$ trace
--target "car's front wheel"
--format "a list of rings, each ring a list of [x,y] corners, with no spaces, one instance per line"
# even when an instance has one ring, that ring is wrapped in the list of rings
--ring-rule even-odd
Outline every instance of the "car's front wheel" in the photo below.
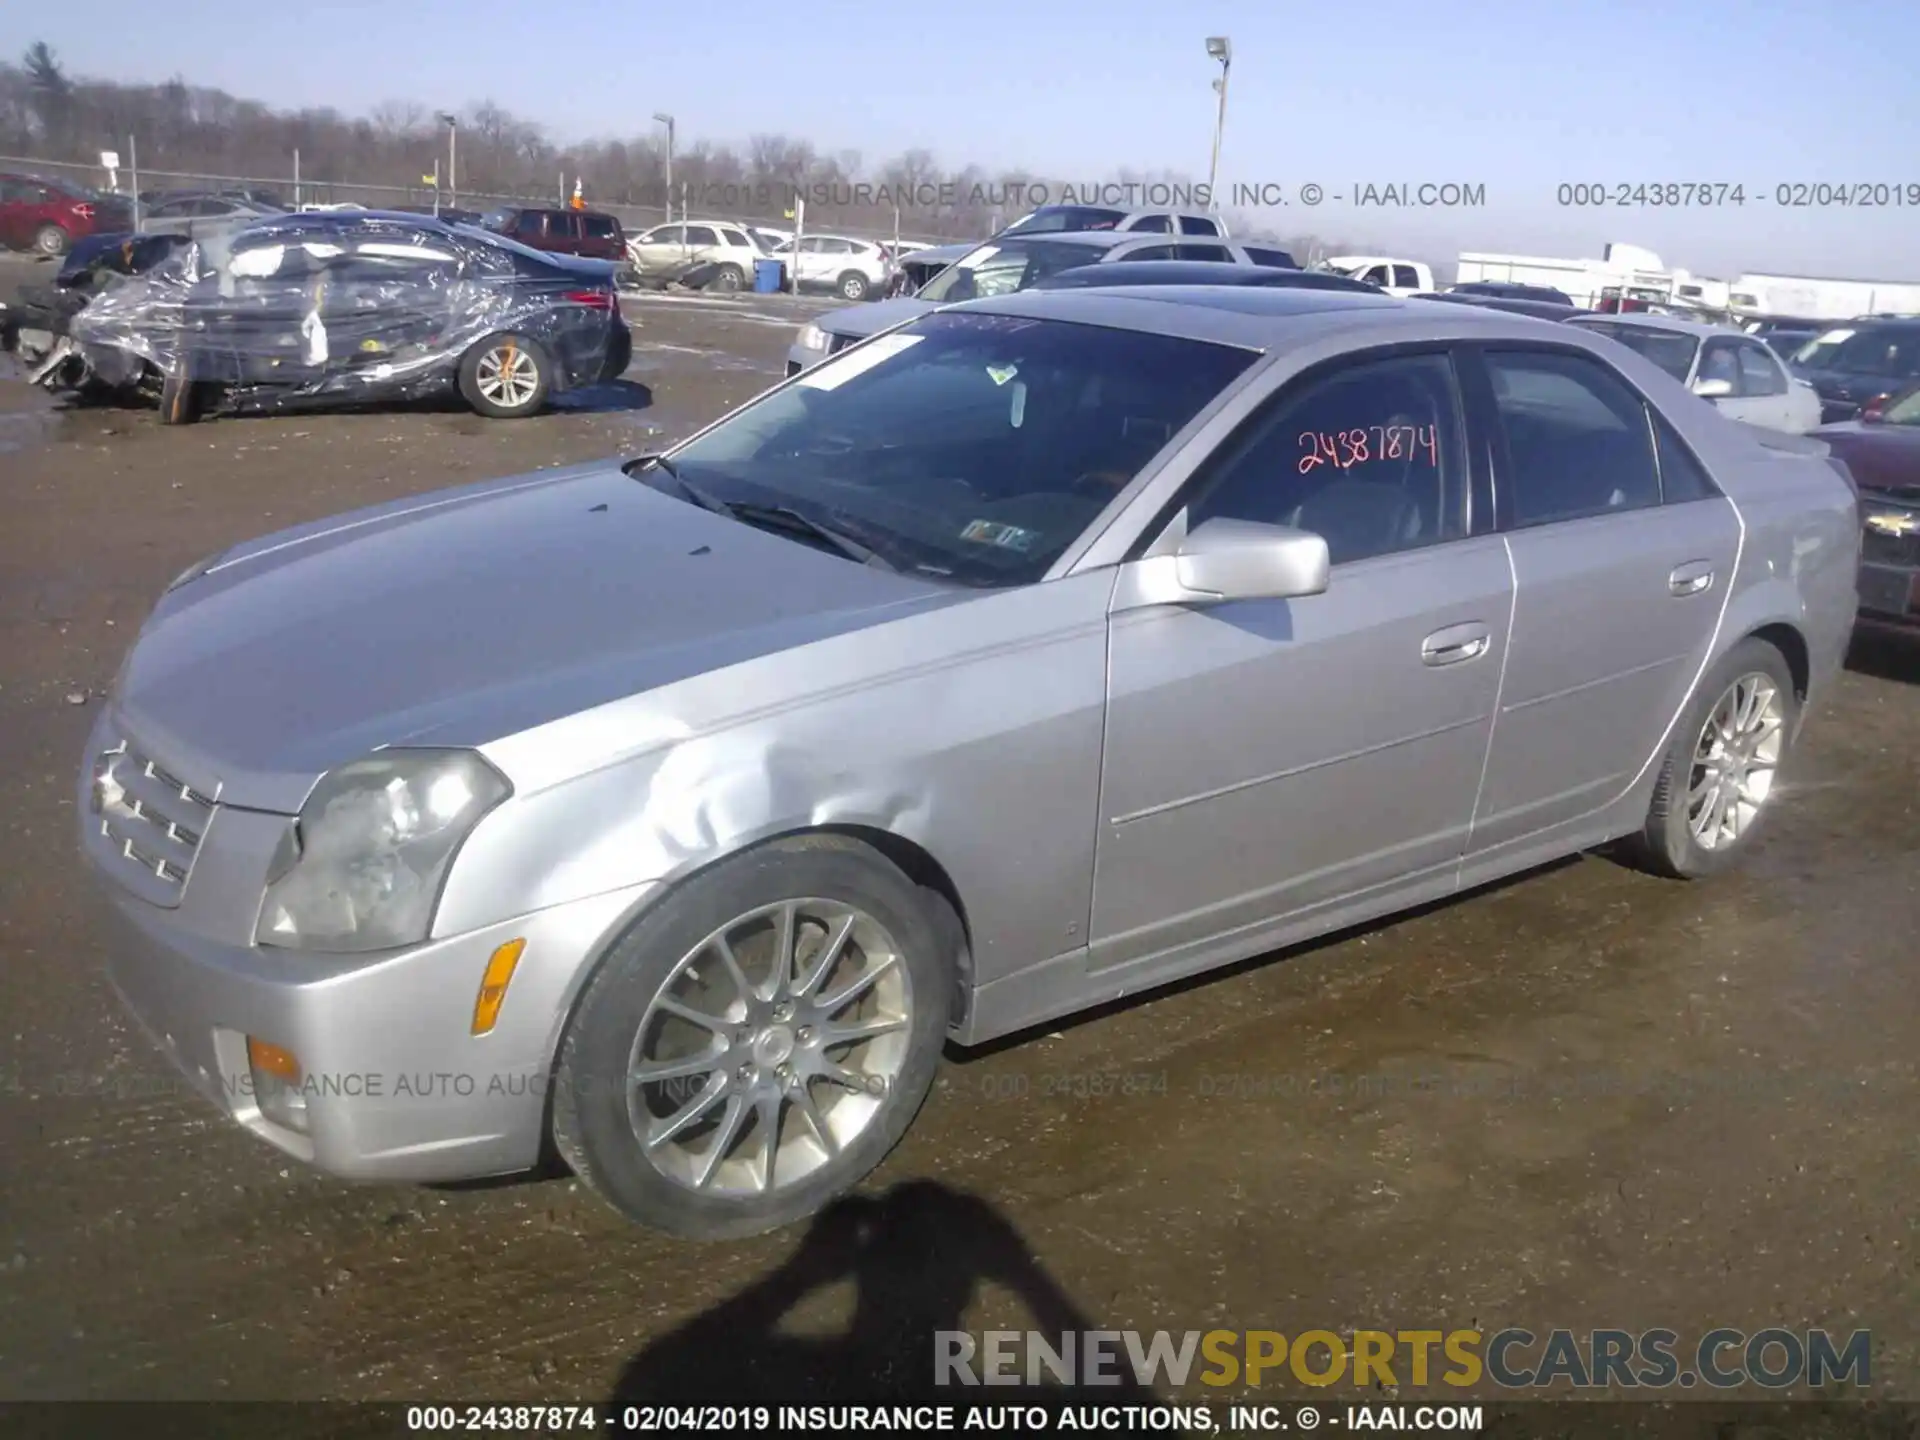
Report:
[[[1645,868],[1675,878],[1694,878],[1720,872],[1739,861],[1777,804],[1779,770],[1796,729],[1799,701],[1791,671],[1779,648],[1755,636],[1735,646],[1707,676],[1668,744],[1645,828],[1628,842],[1633,858]]]
[[[48,223],[41,226],[35,236],[35,249],[44,256],[55,257],[63,256],[70,247],[70,238],[65,230],[57,224]]]
[[[641,917],[610,951],[586,989],[563,1039],[554,1090],[553,1135],[557,1151],[588,1186],[631,1219],[685,1237],[715,1240],[758,1233],[806,1217],[861,1180],[897,1143],[925,1099],[940,1057],[953,983],[941,925],[923,890],[868,846],[836,837],[796,837],[749,850],[687,880]]]
[[[539,412],[552,388],[553,365],[544,348],[529,337],[508,333],[491,336],[470,347],[459,370],[459,386],[464,399],[477,413],[494,418],[519,418]]]

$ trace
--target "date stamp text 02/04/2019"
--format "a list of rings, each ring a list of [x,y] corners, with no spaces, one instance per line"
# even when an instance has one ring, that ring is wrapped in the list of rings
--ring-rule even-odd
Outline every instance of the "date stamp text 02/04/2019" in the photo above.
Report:
[[[1561,183],[1556,189],[1556,200],[1561,207],[1610,208],[1740,208],[1764,206],[1779,208],[1920,209],[1920,181],[1795,181],[1755,186],[1734,182],[1665,181],[1598,181]]]

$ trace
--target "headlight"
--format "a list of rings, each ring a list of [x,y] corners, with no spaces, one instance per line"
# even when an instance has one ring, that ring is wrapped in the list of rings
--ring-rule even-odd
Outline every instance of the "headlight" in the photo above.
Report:
[[[256,934],[259,944],[340,953],[378,951],[417,943],[427,938],[438,897],[456,851],[480,818],[511,792],[508,783],[476,754],[467,751],[403,750],[384,752],[330,772],[316,785],[274,863]]]
[[[828,335],[817,324],[809,322],[800,329],[796,343],[802,348],[812,350],[824,350],[828,343]]]

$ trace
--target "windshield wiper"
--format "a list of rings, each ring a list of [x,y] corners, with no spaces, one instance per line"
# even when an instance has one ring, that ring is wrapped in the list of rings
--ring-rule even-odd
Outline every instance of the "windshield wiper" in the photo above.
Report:
[[[636,476],[636,472],[643,469],[657,470],[668,477],[682,497],[712,512],[734,518],[734,507],[684,478],[667,456],[655,454],[640,457],[622,468],[631,476]]]
[[[644,455],[623,468],[631,475],[642,469],[654,469],[666,475],[684,498],[712,512],[749,525],[817,541],[849,559],[889,571],[898,571],[898,566],[858,540],[791,507],[726,501],[687,481],[664,455]]]
[[[815,539],[855,562],[897,572],[898,567],[874,550],[836,528],[826,525],[791,507],[740,502],[727,503],[726,513],[742,522],[762,528]]]

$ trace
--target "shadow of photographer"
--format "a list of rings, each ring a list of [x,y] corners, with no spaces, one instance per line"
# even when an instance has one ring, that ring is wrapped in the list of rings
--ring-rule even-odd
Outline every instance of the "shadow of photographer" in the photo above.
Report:
[[[625,1366],[613,1404],[731,1404],[930,1402],[1037,1406],[1151,1404],[1156,1398],[1128,1376],[1126,1355],[1118,1346],[1103,1371],[1120,1383],[1060,1383],[1042,1369],[1039,1384],[1020,1384],[937,1384],[935,1332],[960,1330],[982,1283],[998,1283],[1025,1305],[1029,1324],[1058,1350],[1064,1333],[1096,1329],[1039,1264],[1014,1227],[987,1202],[934,1181],[906,1181],[883,1195],[844,1197],[817,1216],[795,1254],[768,1276],[645,1347]],[[810,1295],[851,1278],[857,1290],[851,1322],[840,1336],[783,1334],[780,1322]],[[985,1356],[975,1354],[967,1368],[983,1377]]]

